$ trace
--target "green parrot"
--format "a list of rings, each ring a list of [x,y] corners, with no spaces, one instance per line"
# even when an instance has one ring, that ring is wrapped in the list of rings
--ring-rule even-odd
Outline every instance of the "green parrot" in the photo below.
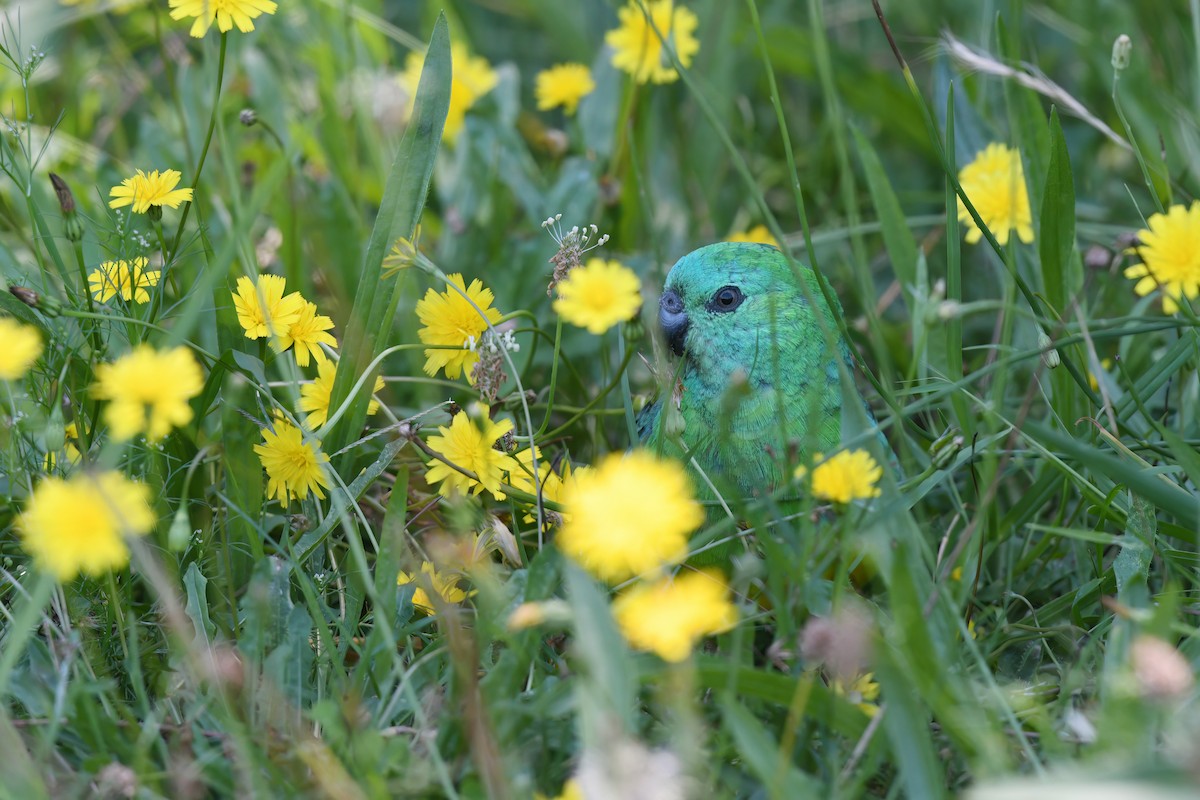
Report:
[[[805,464],[814,453],[832,454],[839,448],[850,424],[845,420],[839,361],[852,369],[850,351],[838,333],[833,313],[824,299],[814,273],[801,265],[800,276],[808,291],[802,289],[787,259],[775,246],[724,242],[702,247],[679,260],[668,273],[659,306],[659,321],[669,348],[682,359],[674,392],[643,409],[637,420],[640,438],[646,445],[681,457],[670,430],[683,420],[682,441],[688,453],[723,494],[731,490],[745,497],[765,495],[791,477],[784,474],[788,463]],[[713,499],[703,480],[696,482],[703,499]],[[664,414],[664,403],[676,403],[679,415]],[[837,338],[830,348],[822,326]],[[856,389],[852,389],[855,402],[865,404]]]

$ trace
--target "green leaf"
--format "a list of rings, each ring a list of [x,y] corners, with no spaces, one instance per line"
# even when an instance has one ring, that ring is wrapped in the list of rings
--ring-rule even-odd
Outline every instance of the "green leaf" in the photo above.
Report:
[[[412,238],[423,210],[442,136],[449,105],[452,73],[448,28],[444,15],[439,15],[427,50],[410,121],[395,156],[358,279],[356,292],[330,402],[331,409],[339,408],[349,395],[350,389],[387,340],[402,284],[400,277],[385,281],[381,280],[383,259],[396,237]],[[337,452],[356,436],[365,422],[371,392],[363,391],[354,398],[345,417],[327,437],[326,446],[329,452]],[[365,386],[372,385],[369,376]]]
[[[0,291],[0,311],[25,323],[36,327],[45,334],[49,335],[49,330],[41,317],[7,291]]]
[[[1118,599],[1125,603],[1133,602],[1128,593],[1146,588],[1156,532],[1156,518],[1153,505],[1135,494],[1132,498],[1125,536],[1121,537],[1121,551],[1112,564],[1117,583]]]
[[[780,752],[780,747],[768,730],[733,696],[724,695],[720,703],[723,718],[736,743],[737,749],[751,770],[763,784],[768,797],[805,798],[820,798],[828,795],[818,782],[795,767],[790,761],[789,754]]]
[[[209,616],[209,603],[207,597],[207,579],[200,571],[197,562],[192,562],[185,573],[183,580],[186,596],[185,610],[195,629],[194,643],[197,649],[206,653],[212,648],[215,627]]]
[[[598,747],[605,738],[613,734],[613,722],[619,722],[623,733],[632,734],[638,677],[636,666],[613,620],[606,595],[588,575],[572,564],[564,564],[567,593],[575,623],[575,635],[573,664],[580,674],[576,687],[581,737],[587,747]]]
[[[1051,150],[1042,202],[1039,247],[1046,296],[1055,311],[1062,314],[1077,288],[1077,277],[1071,269],[1072,255],[1075,245],[1075,192],[1068,150],[1056,109],[1052,108],[1050,120]]]
[[[917,284],[917,268],[918,250],[916,241],[882,164],[875,150],[857,127],[851,128],[880,224],[886,250],[902,290],[910,313],[915,307],[912,291]]]

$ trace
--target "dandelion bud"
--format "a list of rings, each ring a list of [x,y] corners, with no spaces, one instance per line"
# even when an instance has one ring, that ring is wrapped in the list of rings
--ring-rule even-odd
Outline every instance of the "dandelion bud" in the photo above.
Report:
[[[1134,677],[1141,694],[1151,699],[1164,700],[1177,699],[1188,693],[1194,684],[1194,676],[1188,660],[1171,644],[1161,639],[1147,635],[1140,635],[1132,644],[1130,656]]]
[[[51,318],[59,316],[62,304],[53,298],[41,296],[36,292],[26,287],[13,286],[9,288],[10,293],[24,304],[41,312],[46,316]]]
[[[936,469],[945,469],[950,466],[965,444],[965,440],[960,431],[953,427],[948,429],[929,446],[929,453],[932,465]]]
[[[961,303],[955,300],[945,300],[938,304],[937,309],[937,316],[940,321],[949,321],[958,318],[961,314]]]
[[[674,440],[683,435],[686,426],[686,422],[679,408],[672,401],[664,404],[662,415],[662,429],[667,438]]]
[[[250,127],[256,124],[258,121],[257,113],[253,109],[247,108],[240,111],[239,116],[239,122],[246,127]]]
[[[48,452],[56,452],[65,446],[66,438],[64,417],[61,405],[55,404],[43,433],[44,442]]]
[[[1112,52],[1112,65],[1114,69],[1119,72],[1127,68],[1130,62],[1130,53],[1132,46],[1131,38],[1128,35],[1122,34],[1114,41]]]
[[[147,209],[146,214],[149,220],[153,223],[157,223],[161,221],[162,217],[162,205],[150,205]]]
[[[187,545],[191,535],[190,522],[184,506],[180,505],[174,514],[168,535],[168,545],[170,550],[174,552],[182,552]]]
[[[65,237],[72,242],[79,242],[83,239],[84,230],[76,212],[76,207],[72,192],[64,180],[55,173],[51,172],[49,176],[57,197],[63,217]]]
[[[1061,359],[1057,349],[1053,349],[1053,342],[1049,336],[1043,331],[1039,331],[1038,338],[1038,346],[1042,353],[1042,362],[1050,369],[1054,369],[1060,365]]]

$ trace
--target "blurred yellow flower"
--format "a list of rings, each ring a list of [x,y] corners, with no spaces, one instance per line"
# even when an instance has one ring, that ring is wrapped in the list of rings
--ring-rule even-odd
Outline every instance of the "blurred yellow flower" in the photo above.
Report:
[[[873,673],[867,672],[858,676],[848,686],[840,679],[832,679],[829,685],[832,692],[852,703],[868,717],[873,717],[878,713],[879,708],[875,701],[879,698],[880,689],[879,684],[873,680]]]
[[[647,450],[636,450],[626,455],[612,454],[564,487],[562,498],[565,514],[557,539],[559,550],[597,577],[613,584],[637,576],[655,574],[665,566],[681,561],[687,555],[687,538],[704,520],[704,512],[693,491],[683,467],[677,461],[660,459]]]
[[[277,4],[271,0],[169,0],[170,14],[171,18],[177,20],[192,17],[196,18],[190,30],[191,37],[203,38],[215,21],[220,32],[224,33],[230,31],[235,25],[242,32],[249,32],[255,30],[253,20],[263,14],[273,15],[277,9]]]
[[[437,571],[432,563],[427,561],[422,563],[420,572],[427,577],[434,592],[444,603],[455,604],[466,599],[468,593],[458,586],[459,576],[453,573]],[[416,587],[412,599],[414,608],[428,615],[434,614],[436,610],[434,604],[417,576],[401,571],[398,576],[397,584],[403,586],[415,583]]]
[[[1177,313],[1180,299],[1194,300],[1200,291],[1200,201],[1194,201],[1189,209],[1179,205],[1170,206],[1166,214],[1156,213],[1147,220],[1149,228],[1138,231],[1138,244],[1132,250],[1142,259],[1142,263],[1130,266],[1123,271],[1126,278],[1137,280],[1133,290],[1141,297],[1161,288],[1163,309],[1168,314]]]
[[[193,190],[189,188],[175,189],[181,178],[181,173],[175,170],[154,171],[148,174],[138,169],[133,177],[124,179],[121,184],[110,189],[111,200],[109,206],[114,209],[130,205],[134,213],[145,213],[154,206],[160,210],[163,205],[175,209],[183,202],[193,200]]]
[[[571,324],[585,328],[593,334],[600,334],[617,324],[634,318],[642,304],[640,280],[633,271],[619,262],[594,258],[568,272],[567,277],[556,285],[558,296],[553,303],[553,310]]]
[[[194,415],[188,401],[202,391],[204,380],[203,373],[189,349],[183,346],[160,352],[149,345],[143,344],[110,364],[98,364],[95,369],[97,380],[93,387],[93,398],[110,401],[102,415],[116,440],[126,440],[142,432],[151,441],[163,438],[174,428],[188,423]]]
[[[271,348],[281,353],[294,344],[294,352],[297,364],[304,367],[310,364],[310,353],[319,364],[327,362],[327,356],[320,344],[326,344],[333,348],[337,348],[337,340],[327,332],[335,326],[330,316],[317,314],[317,307],[313,302],[303,301],[298,319],[283,330],[280,336],[270,342]]]
[[[0,380],[14,381],[24,376],[43,352],[43,342],[36,328],[18,322],[12,318],[0,317],[0,342],[4,343],[0,350]]]
[[[305,424],[314,431],[324,425],[328,417],[331,394],[335,380],[337,365],[330,360],[326,360],[318,365],[318,377],[312,382],[301,385],[300,392],[299,409],[307,413]],[[379,411],[379,402],[372,399],[368,405],[367,413],[372,416]],[[385,388],[382,376],[377,376],[372,393],[380,392]]]
[[[472,56],[466,44],[461,42],[452,42],[451,47],[452,79],[449,106],[444,128],[444,139],[453,144],[463,127],[466,112],[480,99],[497,86],[498,76],[484,57]],[[410,116],[424,62],[424,53],[411,52],[407,57],[405,70],[399,78],[410,96]]]
[[[606,43],[614,49],[612,65],[632,75],[638,83],[670,83],[678,79],[678,74],[663,46],[659,33],[673,49],[680,63],[688,68],[700,46],[694,34],[699,22],[696,15],[687,8],[675,5],[672,0],[647,0],[644,13],[638,2],[631,1],[627,6],[618,9],[619,27],[608,32],[605,37]],[[653,22],[653,28],[647,20],[647,13]]]
[[[145,485],[131,481],[118,471],[107,471],[96,474],[80,473],[68,479],[47,476],[34,490],[16,524],[24,548],[33,558],[38,567],[49,572],[61,582],[70,581],[81,572],[96,576],[128,564],[129,552],[123,537],[145,535],[155,526],[156,518],[149,505],[150,491]]]
[[[813,495],[820,499],[843,504],[856,500],[878,497],[881,492],[877,485],[882,475],[882,469],[867,451],[863,450],[840,451],[814,468],[811,475],[811,487]],[[807,471],[803,466],[796,469],[797,480],[807,476]],[[814,453],[814,458],[819,461],[823,455]]]
[[[716,571],[685,572],[673,577],[665,577],[653,582],[642,582],[620,594],[612,603],[612,612],[620,630],[630,645],[637,649],[654,652],[666,661],[678,662],[687,658],[698,641],[704,637],[731,629],[737,623],[737,611],[730,599],[729,589],[723,577]]]
[[[730,234],[725,241],[730,242],[762,243],[776,247],[778,249],[782,249],[777,239],[773,236],[765,225],[760,224],[752,227],[744,232],[735,232]]]
[[[562,105],[566,115],[574,115],[581,99],[595,89],[595,84],[588,66],[577,63],[564,63],[537,73],[535,85],[535,93],[538,110],[548,110]]]
[[[310,492],[322,499],[326,496],[321,489],[329,486],[321,465],[329,461],[328,456],[319,451],[320,441],[305,442],[302,431],[294,425],[281,418],[275,418],[273,430],[265,428],[260,431],[265,443],[253,446],[268,476],[267,497],[277,499],[286,507],[293,498],[304,500]]]
[[[539,793],[534,793],[535,800],[586,800],[578,780],[574,778],[570,778],[564,784],[561,793],[554,798],[546,798],[546,796]]]
[[[1030,206],[1020,153],[1000,143],[992,143],[978,153],[973,161],[961,170],[958,177],[960,185],[983,221],[1001,245],[1007,244],[1011,232],[1015,230],[1020,241],[1030,243],[1034,238]],[[960,198],[958,202],[958,219],[967,225],[966,241],[973,244],[980,241],[983,234]]]
[[[141,304],[148,302],[150,298],[146,288],[158,285],[161,271],[146,269],[148,262],[145,257],[138,257],[129,261],[121,260],[104,262],[89,275],[89,285],[94,298],[100,302],[106,302],[115,296]]]
[[[442,461],[432,462],[426,474],[426,481],[431,485],[440,481],[439,494],[449,496],[456,491],[462,493],[489,491],[498,499],[503,500],[505,496],[500,488],[505,472],[512,473],[518,468],[512,457],[494,447],[495,443],[514,426],[510,420],[492,421],[485,411],[479,420],[479,426],[465,413],[459,413],[454,416],[449,427],[438,427],[439,436],[429,437],[427,445],[452,464],[476,474],[477,478],[470,478]]]
[[[440,293],[431,288],[416,306],[416,313],[423,326],[417,333],[422,343],[447,347],[452,349],[425,349],[426,362],[423,370],[432,377],[442,368],[449,379],[456,379],[464,372],[471,383],[473,369],[479,358],[475,346],[488,328],[487,321],[497,325],[502,316],[499,310],[491,307],[495,295],[476,278],[467,288],[461,274],[455,273],[446,277],[459,291],[449,287]],[[475,305],[486,314],[487,322],[480,314]],[[470,301],[463,297],[461,292],[465,292]]]
[[[299,322],[306,308],[306,300],[296,291],[284,297],[285,279],[280,275],[259,275],[256,283],[244,276],[238,278],[233,299],[239,323],[244,329],[246,338],[281,337]]]

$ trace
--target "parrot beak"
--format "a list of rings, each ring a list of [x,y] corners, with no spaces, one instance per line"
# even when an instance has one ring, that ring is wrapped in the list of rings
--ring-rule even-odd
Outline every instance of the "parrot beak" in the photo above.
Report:
[[[682,357],[684,353],[684,347],[689,321],[684,309],[683,301],[674,290],[667,290],[660,299],[659,322],[671,351],[677,356]]]

